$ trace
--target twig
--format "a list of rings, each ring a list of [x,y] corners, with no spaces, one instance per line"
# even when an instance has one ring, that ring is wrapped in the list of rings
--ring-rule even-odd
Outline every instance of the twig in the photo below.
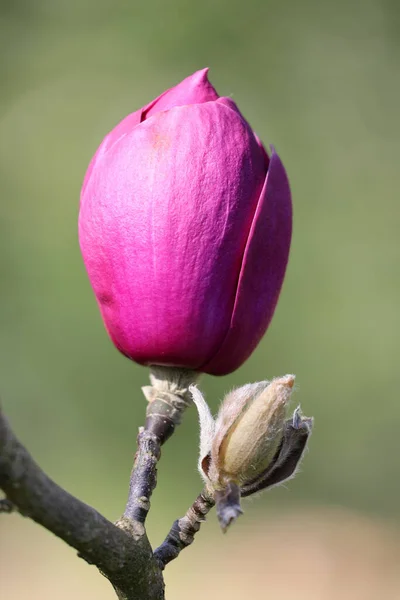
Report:
[[[144,524],[150,508],[150,498],[153,491],[156,486],[157,476],[157,463],[161,454],[161,446],[160,439],[153,433],[140,428],[137,440],[138,447],[130,480],[130,486],[128,499],[124,514],[125,518]]]
[[[154,555],[159,562],[162,569],[168,563],[176,558],[182,550],[191,544],[194,540],[194,536],[199,530],[202,522],[204,522],[208,513],[213,507],[215,503],[213,499],[204,489],[192,505],[181,519],[175,521],[162,545],[155,550]]]
[[[0,500],[0,512],[10,512],[14,509],[37,522],[75,548],[80,556],[90,564],[96,565],[102,574],[110,580],[120,600],[164,600],[164,583],[159,562],[154,556],[143,526],[150,507],[150,498],[156,484],[156,468],[160,455],[160,447],[170,436],[181,419],[184,410],[191,402],[188,386],[197,379],[197,374],[181,369],[154,367],[151,371],[151,385],[143,389],[149,403],[146,416],[145,427],[140,429],[134,467],[131,475],[129,497],[123,517],[114,525],[95,510],[71,495],[56,484],[42,471],[22,444],[17,439],[0,409],[0,489],[4,491],[7,498]]]
[[[145,386],[142,390],[149,403],[147,409],[145,427],[140,429],[138,437],[138,447],[131,475],[128,499],[122,520],[117,522],[118,527],[125,520],[132,520],[144,525],[148,513],[150,509],[150,499],[157,482],[157,464],[161,454],[161,447],[172,434],[177,426],[181,421],[184,410],[192,403],[191,396],[188,391],[189,386],[199,377],[198,373],[182,369],[153,366],[150,373],[151,386]]]
[[[15,506],[22,515],[29,517],[46,528],[78,551],[79,555],[89,563],[95,565],[110,581],[116,590],[119,597],[124,600],[162,600],[164,596],[164,585],[161,571],[153,557],[151,547],[139,524],[130,523],[121,528],[115,526],[95,510],[71,495],[50,479],[35,462],[29,453],[16,437],[3,414],[0,407],[0,488],[4,491],[9,503]]]

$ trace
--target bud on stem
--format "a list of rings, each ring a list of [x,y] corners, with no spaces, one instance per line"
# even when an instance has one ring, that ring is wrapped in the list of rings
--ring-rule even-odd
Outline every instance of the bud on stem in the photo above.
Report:
[[[287,409],[295,379],[293,375],[287,375],[276,379],[246,385],[233,391],[226,396],[215,421],[212,416],[205,400],[198,388],[191,386],[190,390],[198,410],[201,428],[199,470],[210,493],[214,497],[217,507],[217,515],[223,531],[241,514],[240,498],[280,483],[292,477],[303,454],[312,426],[312,419],[302,417],[299,407],[295,411],[291,420],[286,420]]]

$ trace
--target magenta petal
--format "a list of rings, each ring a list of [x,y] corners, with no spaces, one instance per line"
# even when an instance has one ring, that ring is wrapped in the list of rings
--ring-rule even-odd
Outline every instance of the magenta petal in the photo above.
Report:
[[[158,112],[168,110],[175,107],[192,104],[200,104],[216,100],[220,97],[214,88],[208,80],[208,67],[196,72],[182,81],[174,87],[168,90],[154,100],[143,109],[143,113],[142,120],[147,119]]]
[[[273,150],[270,162],[269,169],[257,208],[244,255],[232,319],[228,333],[221,346],[212,359],[202,366],[201,370],[214,375],[223,375],[234,371],[249,357],[263,336],[273,315],[283,281],[289,254],[291,235],[292,212],[291,197],[288,179],[283,165],[278,155]]]
[[[255,132],[253,132],[256,140],[260,148],[265,160],[266,167],[267,169],[269,168],[270,158],[263,144]]]

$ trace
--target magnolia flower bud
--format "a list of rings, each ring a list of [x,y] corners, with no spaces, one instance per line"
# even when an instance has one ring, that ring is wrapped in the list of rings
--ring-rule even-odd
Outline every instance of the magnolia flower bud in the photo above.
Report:
[[[240,504],[240,495],[248,495],[284,481],[292,476],[302,456],[312,424],[312,419],[302,418],[299,407],[294,413],[292,419],[286,420],[287,406],[289,402],[295,379],[292,374],[271,381],[265,381],[246,385],[235,390],[225,397],[215,422],[200,391],[192,385],[190,389],[199,414],[201,428],[199,469],[209,491],[216,499],[218,516],[223,530],[241,513]]]
[[[270,384],[266,382],[257,385],[254,395],[249,401],[243,402],[243,387],[236,390],[229,395],[221,410],[223,420],[224,407],[228,402],[241,408],[240,413],[231,426],[226,430],[219,447],[214,449],[214,453],[218,453],[220,467],[224,476],[242,483],[252,480],[261,472],[265,470],[273,458],[282,439],[284,422],[286,417],[286,406],[289,400],[294,381],[294,376],[289,375],[283,378],[273,380]]]
[[[140,364],[178,367],[218,375],[233,372],[250,356],[264,334],[274,313],[283,281],[290,248],[292,218],[290,188],[284,166],[273,148],[270,156],[231,98],[220,97],[208,80],[206,68],[192,75],[145,106],[128,116],[106,136],[89,165],[82,188],[79,221],[79,238],[84,261],[107,331],[118,350]]]

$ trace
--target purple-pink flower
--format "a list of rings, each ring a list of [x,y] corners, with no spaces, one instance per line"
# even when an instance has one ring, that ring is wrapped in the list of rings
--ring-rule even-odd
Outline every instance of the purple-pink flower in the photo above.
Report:
[[[231,98],[219,96],[208,80],[205,69],[195,73],[142,108],[128,116],[106,136],[89,165],[82,188],[79,222],[80,245],[87,270],[106,327],[113,342],[122,353],[138,363],[177,366],[219,375],[233,372],[250,356],[264,334],[273,315],[285,274],[291,238],[291,200],[288,180],[282,162],[273,149],[270,158]]]

